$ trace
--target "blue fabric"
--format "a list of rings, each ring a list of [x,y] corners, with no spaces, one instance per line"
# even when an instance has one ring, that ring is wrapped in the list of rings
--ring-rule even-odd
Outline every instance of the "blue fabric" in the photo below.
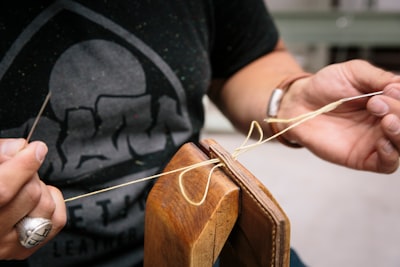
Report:
[[[307,266],[303,263],[298,255],[295,250],[291,249],[290,254],[290,267],[305,267]],[[26,262],[18,261],[7,261],[1,264],[2,267],[6,267],[10,266],[15,267],[24,267],[28,266]],[[219,258],[214,265],[213,267],[219,267]]]
[[[290,267],[307,267],[301,260],[299,256],[298,255],[295,250],[291,249],[290,252]],[[213,266],[214,267],[218,267],[220,266],[219,262],[219,258]]]
[[[305,267],[307,266],[303,263],[298,255],[295,250],[291,249],[290,254],[290,267]]]

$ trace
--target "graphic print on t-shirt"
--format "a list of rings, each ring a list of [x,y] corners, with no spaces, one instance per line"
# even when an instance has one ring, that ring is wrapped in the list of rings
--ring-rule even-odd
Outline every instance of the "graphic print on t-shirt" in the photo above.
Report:
[[[26,26],[0,62],[0,96],[10,99],[0,111],[0,118],[6,116],[8,111],[18,111],[7,124],[13,127],[4,130],[6,122],[0,122],[0,137],[22,137],[29,129],[43,97],[50,90],[52,95],[46,111],[34,133],[33,139],[44,140],[49,148],[49,154],[41,170],[41,175],[48,182],[64,188],[63,192],[65,198],[147,176],[157,171],[160,164],[181,144],[190,138],[193,133],[193,127],[189,116],[186,96],[181,81],[160,55],[134,34],[100,14],[72,1],[60,1],[45,9]],[[145,195],[147,186],[143,184],[99,195],[68,204],[69,229],[40,251],[56,258],[62,258],[65,264],[79,257],[90,258],[92,254],[109,253],[122,244],[134,243],[141,244]],[[45,259],[48,265],[53,258],[37,256],[30,261],[39,263]],[[19,112],[19,103],[26,103],[25,109]],[[81,32],[79,25],[85,25],[85,33]],[[49,74],[43,78],[42,72]],[[18,86],[13,85],[18,79]]]
[[[68,40],[71,44],[61,48],[59,55],[53,57],[54,64],[48,66],[50,74],[48,88],[52,93],[50,105],[56,119],[42,118],[40,127],[36,130],[35,136],[46,136],[46,142],[57,149],[58,159],[54,158],[47,161],[53,170],[61,170],[64,176],[71,180],[83,166],[108,161],[110,157],[116,156],[143,155],[165,149],[168,133],[174,144],[180,144],[191,135],[191,126],[187,110],[185,94],[179,80],[165,62],[149,47],[133,35],[111,21],[81,6],[66,1],[59,9],[53,6],[42,13],[48,15],[39,17],[20,37],[27,44],[19,50],[12,51],[18,61],[17,55],[30,50],[30,43],[35,43],[43,31],[52,30],[52,20],[56,20],[57,34],[66,33],[71,29],[59,29],[64,26],[57,23],[57,14],[62,13],[64,8],[96,23],[120,37],[125,41],[123,46],[114,41],[101,39],[81,40]],[[21,88],[18,97],[30,97],[33,78],[26,78],[26,88]],[[162,82],[156,92],[146,83],[155,82],[155,74],[161,77],[156,82]],[[145,76],[151,67],[151,81]],[[26,72],[25,76],[34,76],[36,71]],[[174,95],[168,94],[168,87],[173,90]],[[136,52],[142,58],[137,58],[132,52]],[[31,55],[32,61],[41,62]],[[7,74],[2,82],[7,83]],[[14,77],[10,70],[9,79]],[[40,88],[47,89],[44,83]],[[105,140],[110,135],[113,139]],[[36,100],[39,96],[32,95]],[[8,62],[2,62],[6,67]],[[147,69],[142,65],[146,63]]]

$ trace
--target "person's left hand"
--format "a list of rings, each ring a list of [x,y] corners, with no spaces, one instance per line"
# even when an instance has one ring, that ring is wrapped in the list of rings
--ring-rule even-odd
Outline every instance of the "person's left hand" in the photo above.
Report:
[[[387,173],[395,172],[399,165],[400,143],[400,77],[375,67],[364,61],[354,60],[343,63],[328,66],[309,78],[299,80],[293,84],[283,99],[278,118],[289,118],[315,110],[331,102],[344,98],[384,90],[383,95],[379,95],[368,98],[364,98],[344,103],[335,110],[312,119],[288,132],[286,138],[294,140],[309,149],[318,156],[331,162],[356,169]]]

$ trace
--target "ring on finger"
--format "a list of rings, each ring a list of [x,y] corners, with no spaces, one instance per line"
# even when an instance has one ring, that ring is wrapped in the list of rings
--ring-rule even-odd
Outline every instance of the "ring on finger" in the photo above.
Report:
[[[38,218],[30,217],[25,217],[15,225],[18,233],[19,240],[22,246],[26,248],[32,248],[38,245],[46,239],[52,228],[52,224],[51,220],[44,218],[36,217]]]

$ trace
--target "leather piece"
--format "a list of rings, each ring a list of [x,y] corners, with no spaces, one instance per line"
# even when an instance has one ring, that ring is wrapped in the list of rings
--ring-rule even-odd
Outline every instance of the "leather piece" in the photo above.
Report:
[[[264,185],[240,163],[232,158],[230,154],[222,148],[219,144],[212,140],[204,140],[201,144],[209,154],[210,158],[219,158],[224,164],[223,168],[226,174],[240,187],[241,191],[240,207],[239,216],[234,228],[229,237],[228,243],[224,249],[221,261],[221,266],[242,266],[255,267],[278,266],[289,266],[290,260],[290,222],[283,210],[272,195]]]
[[[220,266],[239,267],[245,266],[250,267],[289,266],[290,258],[290,225],[289,220],[284,212],[267,188],[253,175],[214,140],[202,140],[198,147],[191,143],[185,145],[175,154],[165,170],[177,169],[209,159],[219,159],[224,165],[218,168],[217,176],[212,178],[212,184],[205,203],[200,208],[191,206],[183,199],[176,179],[179,174],[162,177],[157,181],[149,196],[146,212],[145,247],[145,266],[156,266],[151,264],[162,264],[157,266],[187,266],[211,267],[212,263],[208,260],[200,259],[199,254],[211,254],[206,257],[215,259],[221,248],[221,242],[225,243],[221,256]],[[193,188],[188,188],[189,195],[197,199],[203,193],[204,185],[199,181],[208,175],[212,166],[196,168],[196,173],[190,173],[190,179],[187,184],[194,184]],[[198,250],[194,244],[204,244],[208,242],[210,251]],[[217,241],[215,232],[210,232],[209,220],[217,232],[222,232]],[[240,192],[237,200],[235,196],[235,186]],[[229,206],[237,207],[236,216],[233,209],[228,211]],[[204,239],[203,231],[213,238]],[[194,229],[188,232],[181,231],[186,228]],[[178,231],[176,227],[178,222],[182,222]],[[230,219],[226,221],[222,219],[229,215]],[[232,222],[233,218],[237,218],[236,222]],[[201,231],[200,226],[205,228]],[[195,217],[199,219],[190,220]],[[225,183],[228,187],[224,188]],[[194,231],[198,234],[193,235]]]

